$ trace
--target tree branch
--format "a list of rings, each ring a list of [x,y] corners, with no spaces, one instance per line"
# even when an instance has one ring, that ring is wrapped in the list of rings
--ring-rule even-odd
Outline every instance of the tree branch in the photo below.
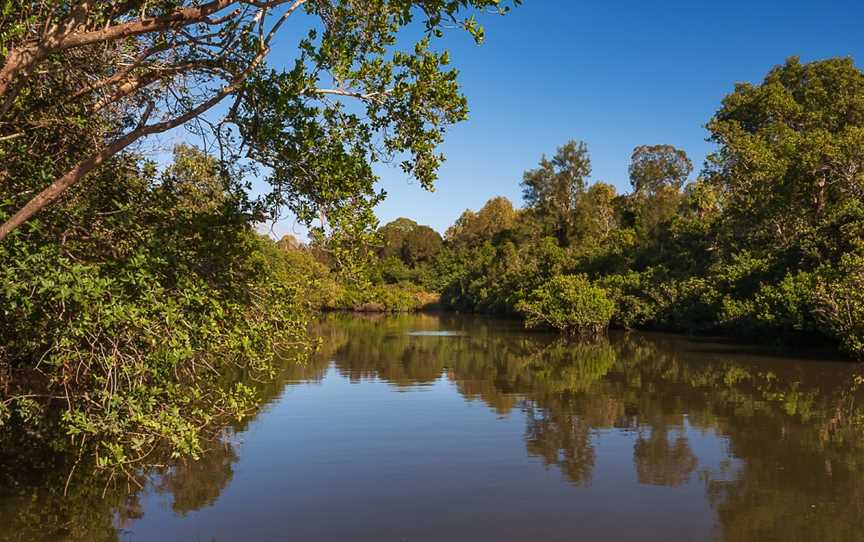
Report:
[[[143,137],[164,132],[179,126],[199,116],[216,105],[227,96],[239,90],[247,77],[252,73],[268,54],[270,42],[278,29],[293,12],[307,0],[294,0],[293,4],[280,18],[271,29],[262,47],[244,71],[210,98],[183,114],[172,119],[149,125],[146,124],[154,108],[154,103],[149,103],[138,126],[132,131],[114,141],[97,153],[82,161],[34,197],[10,218],[0,226],[0,241],[4,240],[9,234],[63,194],[68,189],[102,164]],[[282,0],[272,4],[284,3]]]
[[[25,73],[42,60],[52,54],[73,48],[155,32],[202,22],[220,24],[224,20],[223,16],[213,21],[209,17],[237,2],[237,0],[212,0],[202,5],[180,8],[169,14],[160,17],[144,18],[104,27],[97,30],[74,32],[83,22],[89,10],[93,9],[93,1],[87,0],[74,9],[72,14],[64,23],[49,30],[48,35],[39,41],[29,43],[12,49],[8,54],[0,72],[0,97],[5,97],[7,89],[19,75]],[[275,7],[291,0],[273,0],[254,3],[257,7]]]

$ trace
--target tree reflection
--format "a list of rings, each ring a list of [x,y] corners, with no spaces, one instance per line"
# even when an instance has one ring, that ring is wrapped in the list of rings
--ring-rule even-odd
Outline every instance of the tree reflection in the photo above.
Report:
[[[545,408],[530,406],[526,409],[527,425],[525,437],[527,450],[529,455],[540,457],[546,466],[553,465],[558,467],[571,483],[581,485],[590,483],[595,463],[595,451],[591,441],[591,426],[583,419],[571,411],[566,405],[568,401],[564,399],[561,404]]]
[[[571,484],[590,485],[598,459],[597,433],[624,429],[633,439],[633,470],[638,483],[674,487],[700,479],[716,512],[720,537],[729,540],[853,540],[864,531],[864,403],[857,367],[819,364],[737,353],[730,348],[662,336],[614,335],[608,341],[586,344],[565,343],[549,335],[525,333],[517,325],[467,317],[423,316],[361,317],[328,314],[314,331],[323,339],[318,355],[304,365],[286,363],[274,383],[250,382],[265,399],[278,397],[287,384],[321,380],[330,366],[353,383],[374,378],[400,390],[446,378],[466,400],[481,401],[500,416],[516,413],[525,417],[524,443],[528,454],[559,470]],[[12,450],[0,450],[0,540],[115,540],[140,513],[141,489],[173,495],[173,510],[181,515],[213,504],[232,479],[237,452],[218,439],[199,462],[174,462],[157,471],[137,473],[131,481],[107,480],[91,468],[79,464],[67,485],[67,476],[75,459],[74,450],[33,449],[35,440],[22,437]],[[727,443],[729,462],[721,471],[697,470],[700,460],[687,438],[694,432],[710,433]],[[409,332],[444,329],[462,332],[450,337],[418,336]],[[242,379],[244,375],[226,375],[226,380]],[[230,429],[243,432],[246,422]]]
[[[571,483],[582,485],[590,483],[598,454],[591,437],[599,431],[626,428],[634,433],[633,464],[638,483],[676,487],[693,480],[699,461],[687,438],[688,431],[711,432],[728,443],[730,462],[725,470],[699,472],[710,501],[717,511],[721,537],[730,540],[849,540],[864,531],[864,416],[860,389],[849,389],[857,370],[851,366],[832,366],[774,358],[763,353],[746,354],[730,347],[661,336],[617,335],[609,343],[567,344],[546,336],[497,329],[468,319],[437,322],[437,329],[462,329],[464,337],[414,337],[407,334],[417,326],[434,325],[427,319],[416,324],[407,318],[372,324],[351,320],[354,327],[333,358],[341,374],[381,379],[399,387],[432,381],[443,373],[468,400],[482,400],[499,415],[520,409],[526,414],[525,445],[529,454],[560,470]]]
[[[155,490],[160,493],[173,495],[172,509],[177,513],[183,515],[214,503],[233,477],[233,464],[239,459],[231,443],[225,442],[217,445],[210,450],[199,460],[184,460],[178,462],[159,477],[155,484]]]
[[[678,486],[687,481],[697,466],[698,462],[690,447],[686,437],[681,432],[671,435],[666,431],[659,428],[650,429],[650,435],[646,438],[641,432],[634,446],[634,462],[639,482],[644,484],[659,485],[674,487]]]

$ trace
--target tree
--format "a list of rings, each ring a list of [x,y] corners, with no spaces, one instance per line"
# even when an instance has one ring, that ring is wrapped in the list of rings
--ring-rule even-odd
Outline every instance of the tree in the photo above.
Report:
[[[499,233],[512,227],[517,217],[517,212],[510,201],[504,197],[496,197],[487,201],[477,213],[467,209],[447,231],[445,235],[448,241],[461,245],[475,245],[491,239]]]
[[[372,0],[221,0],[109,1],[9,0],[0,20],[0,175],[16,190],[4,195],[11,212],[0,227],[0,241],[114,156],[147,137],[184,125],[201,138],[226,168],[247,158],[271,170],[267,177],[274,189],[271,206],[287,205],[306,224],[320,218],[322,227],[341,225],[347,215],[368,220],[366,209],[380,199],[369,163],[405,155],[401,168],[430,188],[443,157],[435,152],[447,126],[466,118],[467,110],[446,52],[433,52],[430,39],[442,36],[444,26],[462,27],[480,41],[484,35],[472,12],[490,9],[503,14],[510,8],[498,0]],[[278,35],[290,20],[302,36],[285,70],[268,67],[266,61]],[[427,34],[408,51],[399,49],[398,31],[419,18]],[[348,107],[347,100],[359,101],[359,107]],[[88,139],[75,137],[84,127]],[[61,157],[55,165],[44,157]],[[224,108],[215,107],[230,97]]]
[[[558,149],[551,161],[544,156],[540,159],[539,168],[524,173],[522,183],[524,200],[527,206],[549,220],[552,231],[562,245],[567,245],[573,236],[573,214],[580,198],[586,190],[587,178],[591,173],[591,165],[586,143],[572,140]]]
[[[851,247],[842,245],[855,236],[836,234],[856,222],[861,223],[860,212],[855,209],[864,196],[864,75],[849,58],[837,58],[804,64],[794,57],[770,71],[760,85],[738,84],[708,124],[712,140],[720,148],[708,157],[707,180],[717,188],[723,200],[725,230],[731,250],[749,247],[759,250],[783,251],[809,244],[818,250],[809,256],[812,265],[824,257],[835,259]]]
[[[379,231],[383,245],[378,252],[379,257],[384,260],[393,257],[398,257],[405,265],[412,266],[429,261],[442,249],[443,241],[439,233],[430,227],[418,224],[414,221],[406,218],[399,218],[382,227]]]
[[[629,167],[629,175],[634,192],[640,193],[656,194],[668,186],[680,190],[693,170],[692,164],[685,152],[670,145],[643,145],[635,148],[631,156],[631,163]]]
[[[681,202],[681,189],[693,169],[692,164],[685,152],[670,145],[643,145],[635,148],[632,154],[629,170],[633,193],[626,203],[633,218],[635,230],[643,239],[656,238],[658,234],[658,228],[674,216]]]
[[[594,245],[602,243],[618,225],[616,215],[615,202],[617,195],[615,187],[606,183],[598,182],[591,185],[581,199],[577,210],[578,228],[585,242]]]
[[[405,241],[411,232],[419,226],[416,222],[408,218],[400,217],[379,228],[379,235],[382,242],[382,246],[379,251],[379,257],[385,259],[394,256],[401,257],[403,248]]]
[[[443,241],[441,235],[429,226],[420,225],[412,231],[405,241],[402,252],[403,258],[408,265],[414,266],[431,261],[443,247]]]
[[[516,309],[525,316],[525,323],[527,327],[547,326],[569,334],[593,336],[605,332],[614,313],[615,303],[608,296],[604,289],[591,283],[585,275],[558,275],[532,292],[516,305]]]
[[[3,364],[10,376],[0,392],[0,442],[11,431],[20,430],[47,447],[97,459],[99,467],[120,467],[142,461],[156,448],[168,454],[196,456],[212,430],[231,418],[243,416],[255,403],[251,388],[238,384],[235,376],[241,374],[264,380],[272,373],[275,359],[301,358],[306,339],[306,311],[315,279],[313,267],[297,265],[299,251],[287,252],[255,233],[252,224],[258,205],[247,198],[244,179],[221,175],[214,159],[190,147],[178,147],[174,161],[159,174],[154,165],[126,152],[87,178],[88,191],[73,191],[58,205],[0,245],[0,342],[3,346]]]

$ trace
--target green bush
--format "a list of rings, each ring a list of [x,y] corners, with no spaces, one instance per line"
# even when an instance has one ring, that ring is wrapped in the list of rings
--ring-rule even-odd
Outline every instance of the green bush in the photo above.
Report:
[[[860,358],[864,358],[864,256],[856,254],[846,254],[837,267],[827,267],[819,271],[822,278],[815,289],[816,306],[815,313],[820,325],[825,332],[837,339],[846,351]]]
[[[591,283],[585,275],[560,275],[554,277],[547,283],[531,292],[527,297],[516,305],[516,309],[525,316],[525,323],[527,327],[549,326],[568,334],[589,335],[598,335],[606,330],[615,310],[615,304],[607,295],[604,289]]]
[[[759,323],[763,327],[792,332],[811,332],[815,330],[814,308],[816,301],[814,295],[818,286],[813,273],[801,272],[787,274],[779,283],[764,285],[754,298],[754,309],[755,317]]]
[[[615,325],[628,329],[647,326],[654,321],[658,311],[657,303],[643,291],[643,275],[632,270],[626,273],[607,275],[600,278],[597,282],[616,303],[616,309],[613,315],[612,321]]]
[[[422,287],[408,283],[396,284],[371,284],[335,283],[333,301],[321,307],[326,310],[335,310],[365,312],[414,312],[437,304],[439,296],[425,291]]]
[[[267,379],[273,369],[272,360],[289,350],[301,355],[306,346],[307,297],[313,278],[286,260],[286,253],[255,233],[249,223],[254,206],[236,191],[231,182],[218,176],[206,158],[188,149],[179,151],[172,166],[161,178],[138,160],[118,161],[58,207],[20,228],[0,246],[0,381],[0,438],[23,432],[58,450],[74,446],[77,454],[88,454],[104,467],[123,467],[158,459],[156,450],[173,455],[199,455],[202,441],[227,421],[245,416],[257,405],[254,390],[238,383],[240,373]],[[0,206],[0,221],[8,213]]]

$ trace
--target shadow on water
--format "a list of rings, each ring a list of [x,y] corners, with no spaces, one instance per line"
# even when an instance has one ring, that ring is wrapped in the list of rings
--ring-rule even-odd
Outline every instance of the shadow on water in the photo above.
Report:
[[[530,458],[560,472],[569,485],[588,490],[601,471],[603,435],[627,435],[632,441],[627,467],[639,485],[675,489],[696,483],[713,513],[714,531],[704,535],[725,540],[860,540],[864,533],[864,407],[860,382],[861,368],[851,364],[784,358],[768,352],[667,335],[612,334],[607,342],[568,345],[551,335],[523,332],[516,322],[452,315],[357,316],[334,314],[325,316],[315,329],[324,341],[320,353],[303,366],[286,365],[275,382],[257,387],[264,398],[276,405],[283,400],[285,390],[323,381],[330,370],[351,383],[379,382],[402,392],[444,381],[470,403],[483,403],[500,416],[513,415],[524,418],[523,445]],[[235,466],[243,457],[231,438],[217,443],[200,461],[169,462],[166,466],[139,473],[133,482],[116,483],[80,466],[70,481],[67,477],[71,460],[66,454],[38,448],[35,438],[24,437],[0,453],[0,540],[123,540],[137,521],[149,513],[141,500],[142,494],[168,496],[172,514],[180,517],[214,505],[235,477]],[[692,442],[693,434],[723,442],[728,456],[719,469],[701,468],[699,445]],[[244,434],[246,424],[231,428],[231,434]],[[567,531],[549,537],[567,538]]]

